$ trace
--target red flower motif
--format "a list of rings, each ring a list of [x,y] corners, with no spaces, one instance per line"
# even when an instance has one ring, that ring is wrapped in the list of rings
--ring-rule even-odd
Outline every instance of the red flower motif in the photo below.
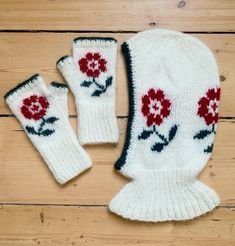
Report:
[[[85,57],[81,58],[78,62],[80,69],[83,73],[86,73],[88,77],[92,77],[94,78],[99,77],[99,76],[101,72],[105,72],[107,71],[106,66],[107,61],[103,58],[100,57],[102,56],[98,53],[90,53],[90,52],[86,54]]]
[[[46,111],[49,106],[49,104],[46,98],[47,97],[41,96],[33,95],[29,97],[24,99],[23,101],[23,105],[21,108],[21,112],[24,116],[25,118],[30,119],[38,120],[42,118],[46,113]]]
[[[204,118],[206,122],[207,125],[213,124],[218,122],[218,117],[219,119],[218,112],[218,106],[220,98],[220,88],[211,88],[206,92],[206,96],[202,97],[198,102],[199,107],[198,110],[198,114],[199,116]]]
[[[143,115],[147,118],[147,126],[149,127],[154,124],[159,125],[163,122],[163,119],[169,116],[170,112],[170,108],[171,104],[170,100],[165,98],[165,95],[163,91],[159,89],[155,89],[151,88],[148,92],[147,94],[142,97],[142,111]]]

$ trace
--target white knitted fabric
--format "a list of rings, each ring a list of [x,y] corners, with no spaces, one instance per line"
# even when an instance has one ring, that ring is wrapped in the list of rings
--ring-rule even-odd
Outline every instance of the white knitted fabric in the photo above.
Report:
[[[142,32],[134,36],[122,45],[125,54],[128,71],[130,106],[126,141],[122,155],[115,165],[116,169],[132,180],[110,201],[109,207],[111,211],[129,219],[153,222],[171,220],[185,220],[194,218],[211,210],[219,204],[219,197],[213,190],[197,179],[197,175],[201,172],[211,155],[218,116],[218,105],[220,93],[218,68],[212,53],[203,43],[191,36],[178,32],[160,29]]]
[[[12,111],[19,120],[28,136],[45,161],[55,178],[60,184],[64,184],[91,166],[91,161],[88,155],[79,143],[77,138],[70,125],[68,118],[68,113],[67,96],[68,90],[66,86],[56,82],[52,82],[48,89],[42,78],[38,75],[35,75],[14,88],[5,95],[5,99]]]
[[[115,143],[117,143],[119,138],[118,127],[115,112],[115,94],[116,72],[117,48],[117,40],[110,38],[76,38],[73,43],[73,57],[65,56],[60,59],[57,63],[58,68],[68,83],[75,97],[77,109],[78,109],[78,134],[81,144]]]

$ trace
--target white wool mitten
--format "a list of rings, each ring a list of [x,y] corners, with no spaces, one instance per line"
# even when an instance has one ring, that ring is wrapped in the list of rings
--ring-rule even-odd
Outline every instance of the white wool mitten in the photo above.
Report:
[[[42,78],[38,75],[34,75],[34,76],[20,84],[6,94],[5,99],[10,108],[22,125],[28,136],[47,164],[50,170],[53,174],[56,180],[61,184],[65,183],[73,178],[91,166],[91,161],[88,155],[79,143],[77,138],[70,125],[68,118],[68,113],[67,96],[68,90],[66,86],[57,82],[53,82],[50,84],[48,89]]]
[[[60,59],[57,63],[57,66],[60,71],[69,85],[75,97],[77,109],[78,109],[78,134],[81,144],[115,143],[117,143],[119,138],[118,127],[115,112],[115,94],[116,72],[117,48],[117,40],[110,38],[81,38],[83,37],[74,39],[73,46],[73,57],[65,56]]]
[[[213,190],[197,179],[197,175],[202,171],[211,155],[218,117],[218,106],[220,95],[220,88],[218,68],[212,53],[202,42],[191,36],[178,32],[166,30],[151,30],[135,35],[122,45],[127,63],[130,105],[126,140],[123,152],[119,160],[115,163],[115,168],[132,180],[110,201],[109,207],[111,211],[129,219],[147,221],[185,220],[194,218],[211,210],[219,204],[219,197]]]

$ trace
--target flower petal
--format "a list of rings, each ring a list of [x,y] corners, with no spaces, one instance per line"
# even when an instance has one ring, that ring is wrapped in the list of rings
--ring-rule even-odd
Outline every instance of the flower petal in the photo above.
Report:
[[[163,107],[161,110],[161,114],[164,118],[168,117],[170,113],[170,109],[166,107]]]
[[[152,88],[148,91],[148,95],[152,100],[156,99],[156,94],[154,89]]]
[[[156,94],[155,98],[159,101],[163,100],[165,96],[162,90],[158,89],[156,93]]]
[[[217,89],[215,97],[219,102],[220,99],[220,88],[217,88]]]
[[[171,102],[167,99],[163,99],[161,102],[163,108],[169,108],[171,106]]]
[[[98,53],[94,53],[93,55],[93,59],[98,60],[100,59],[101,55]]]
[[[31,104],[31,100],[29,98],[25,98],[23,101],[23,104],[27,106],[30,106]]]
[[[93,77],[99,77],[100,71],[97,69],[93,71]]]
[[[154,122],[154,115],[153,114],[149,114],[147,118],[147,126],[150,127]]]
[[[107,63],[105,59],[104,60],[103,58],[99,60],[99,67],[100,71],[105,72],[106,72],[107,68],[106,70],[106,63]]]
[[[154,122],[158,125],[160,125],[163,121],[163,120],[160,115],[156,115],[154,119]]]
[[[30,109],[26,106],[24,104],[21,108],[21,112],[24,116],[25,118],[30,119],[31,119],[33,115],[32,114],[29,110]]]
[[[87,60],[92,60],[93,58],[93,54],[89,52],[90,53],[87,53],[85,57],[86,57]]]
[[[39,97],[39,99],[38,100],[42,107],[42,108],[46,110],[49,106],[49,103],[46,97],[41,97],[43,96]]]
[[[208,98],[208,99],[212,100],[216,98],[216,94],[215,89],[211,88],[213,89],[209,89],[206,94]]]

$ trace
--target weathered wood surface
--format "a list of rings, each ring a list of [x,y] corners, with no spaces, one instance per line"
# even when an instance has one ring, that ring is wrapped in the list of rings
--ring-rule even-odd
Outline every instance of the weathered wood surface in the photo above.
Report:
[[[138,31],[153,27],[157,27],[175,29],[182,31],[210,31],[208,32],[216,31],[231,32],[235,30],[235,2],[232,0],[197,0],[191,1],[187,0],[183,1],[179,0],[144,0],[146,1],[139,0],[135,1],[129,0],[115,1],[117,0],[94,0],[90,1],[82,0],[69,0],[65,1],[61,0],[39,0],[35,1],[25,0],[1,0],[0,5],[0,29],[9,30],[80,30],[107,31]]]
[[[85,245],[120,246],[124,245],[129,246],[137,245],[146,246],[189,246],[203,246],[207,245],[214,246],[230,246],[234,245],[235,235],[234,227],[235,213],[235,208],[219,208],[195,220],[186,222],[149,223],[135,222],[124,220],[119,217],[108,212],[106,207],[91,207],[59,206],[2,206],[0,210],[0,216],[1,220],[0,227],[0,246],[27,246],[38,245],[43,246],[68,245]]]
[[[0,33],[0,52],[1,56],[0,63],[0,114],[11,114],[3,99],[3,95],[9,90],[15,86],[21,81],[26,79],[36,72],[41,74],[48,83],[54,80],[63,81],[63,80],[56,68],[55,62],[62,56],[71,52],[71,43],[74,37],[81,36],[112,36],[118,40],[120,44],[134,34],[95,34],[87,33],[83,34],[73,33],[26,33]],[[214,34],[197,34],[195,36],[206,43],[213,51],[217,60],[220,69],[222,92],[220,115],[224,117],[230,117],[235,116],[235,80],[235,34],[226,34],[222,35]],[[117,71],[117,116],[124,116],[128,115],[128,98],[126,72],[124,61],[121,51],[119,51]],[[70,114],[76,114],[74,103],[74,99],[70,96]]]
[[[235,1],[231,0],[152,0],[140,1],[124,0],[120,1],[108,0],[94,0],[90,1],[80,0],[40,0],[36,1],[24,0],[0,0],[0,196],[0,241],[0,246],[68,245],[107,246],[135,245],[148,246],[235,246],[235,189],[235,68]],[[62,187],[55,182],[40,156],[27,138],[16,119],[12,115],[3,99],[3,95],[16,84],[26,79],[34,73],[40,73],[48,83],[53,80],[64,81],[56,69],[55,62],[62,56],[71,52],[71,42],[75,36],[110,36],[116,38],[120,44],[139,31],[157,27],[189,32],[204,42],[212,49],[220,69],[222,92],[220,111],[220,120],[213,154],[208,164],[199,177],[204,182],[217,191],[221,199],[220,207],[208,214],[189,222],[143,223],[128,221],[110,213],[106,206],[111,198],[128,180],[114,172],[113,165],[121,153],[125,137],[126,119],[128,112],[128,100],[126,70],[123,57],[119,49],[117,72],[117,113],[121,137],[118,146],[93,146],[85,147],[93,161],[93,168]],[[69,95],[69,115],[76,115],[73,96]],[[71,117],[71,123],[76,130],[76,117]]]
[[[108,145],[106,146],[93,146],[85,147],[93,161],[93,168],[79,177],[78,177],[62,188],[55,182],[40,156],[34,148],[22,130],[20,125],[16,119],[12,117],[0,118],[0,151],[1,155],[0,170],[1,177],[0,182],[0,202],[5,203],[63,204],[96,205],[106,205],[111,198],[128,180],[116,173],[112,167],[120,155],[123,146],[125,133],[126,123],[126,119],[118,119],[121,137],[120,142],[117,146]],[[219,122],[218,133],[215,144],[214,152],[207,166],[200,176],[200,179],[215,189],[219,194],[223,205],[231,205],[235,204],[235,190],[231,187],[235,187],[235,168],[234,164],[235,154],[235,120],[228,122]],[[76,128],[76,119],[72,118],[71,122],[74,128]]]

